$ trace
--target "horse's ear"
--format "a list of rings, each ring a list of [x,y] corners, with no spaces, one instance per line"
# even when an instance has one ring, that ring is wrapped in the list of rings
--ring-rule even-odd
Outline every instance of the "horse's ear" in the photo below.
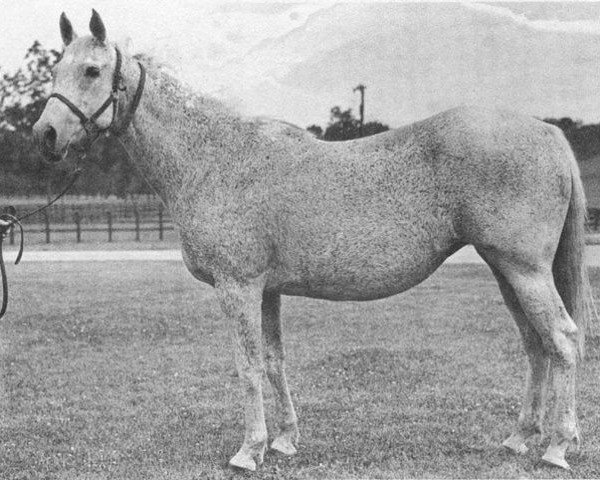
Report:
[[[60,15],[60,23],[59,21],[60,27],[61,35],[64,45],[68,46],[77,36],[74,31],[71,23],[64,12]]]
[[[90,30],[94,37],[102,43],[104,43],[106,39],[106,30],[102,20],[100,16],[95,9],[92,9],[92,15],[89,26]]]

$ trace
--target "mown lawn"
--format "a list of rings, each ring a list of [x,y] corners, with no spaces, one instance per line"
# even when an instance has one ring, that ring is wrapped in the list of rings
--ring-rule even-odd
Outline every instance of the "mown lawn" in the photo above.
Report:
[[[525,360],[516,331],[490,273],[482,266],[445,265],[428,281],[407,293],[386,300],[364,303],[338,303],[285,297],[283,307],[289,378],[300,419],[301,436],[299,454],[290,458],[268,452],[264,464],[256,474],[234,472],[225,466],[240,444],[243,433],[228,333],[211,288],[194,281],[179,262],[27,263],[9,269],[11,296],[8,315],[0,321],[0,479],[160,479],[249,478],[263,479],[362,478],[600,478],[600,348],[593,348],[580,374],[580,414],[583,442],[580,452],[569,454],[572,473],[546,467],[539,462],[544,446],[533,442],[529,454],[517,458],[499,447],[516,421],[525,371]],[[272,430],[273,397],[266,387],[268,423]],[[593,274],[596,296],[600,298],[600,270]]]

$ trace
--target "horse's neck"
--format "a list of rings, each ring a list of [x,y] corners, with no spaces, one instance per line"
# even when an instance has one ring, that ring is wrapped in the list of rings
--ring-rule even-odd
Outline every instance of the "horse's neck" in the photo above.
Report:
[[[203,99],[185,92],[175,80],[160,72],[150,69],[142,98],[131,125],[121,138],[134,162],[144,178],[168,205],[188,190],[197,190],[189,194],[211,191],[217,178],[223,170],[222,159],[229,156],[231,149],[236,149],[235,142],[236,136],[233,132],[236,123],[224,107],[220,107],[216,101]],[[135,85],[128,86],[128,92],[135,90]]]

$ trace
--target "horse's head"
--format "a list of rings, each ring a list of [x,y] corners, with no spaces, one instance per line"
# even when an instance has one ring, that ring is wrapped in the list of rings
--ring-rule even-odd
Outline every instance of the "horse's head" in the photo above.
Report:
[[[42,152],[48,160],[58,161],[64,158],[70,146],[81,151],[85,151],[100,133],[111,128],[116,119],[121,85],[121,55],[118,49],[107,41],[105,27],[98,13],[94,10],[89,24],[92,35],[78,38],[64,12],[60,18],[60,30],[64,45],[62,58],[55,68],[54,75],[53,91],[38,121],[34,126],[34,134]]]

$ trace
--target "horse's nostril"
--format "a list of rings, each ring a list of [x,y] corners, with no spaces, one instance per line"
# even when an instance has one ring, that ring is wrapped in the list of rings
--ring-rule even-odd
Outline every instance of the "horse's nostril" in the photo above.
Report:
[[[51,126],[48,126],[44,133],[44,142],[46,147],[53,150],[56,143],[57,137],[57,133],[55,129]]]

